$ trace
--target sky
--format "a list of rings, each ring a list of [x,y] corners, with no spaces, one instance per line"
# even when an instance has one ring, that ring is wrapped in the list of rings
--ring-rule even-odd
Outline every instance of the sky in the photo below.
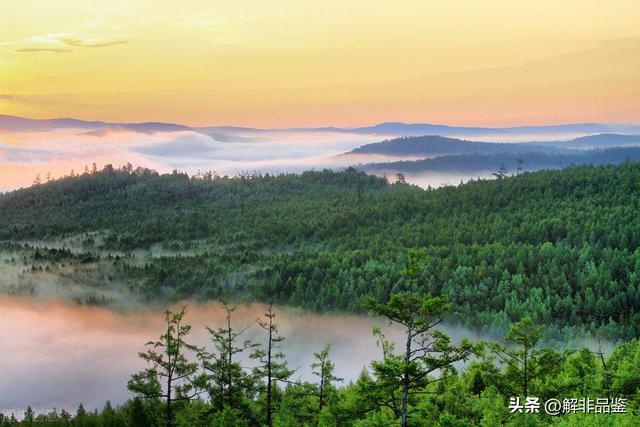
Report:
[[[233,1],[191,0],[186,1],[116,0],[3,0],[0,4],[0,113],[35,118],[67,117],[121,122],[162,121],[196,125],[239,125],[261,127],[317,126],[353,126],[392,121],[503,126],[509,125],[578,122],[637,122],[640,112],[640,1],[628,0],[609,2],[586,0],[545,0],[516,2],[503,0],[466,1],[242,0]]]

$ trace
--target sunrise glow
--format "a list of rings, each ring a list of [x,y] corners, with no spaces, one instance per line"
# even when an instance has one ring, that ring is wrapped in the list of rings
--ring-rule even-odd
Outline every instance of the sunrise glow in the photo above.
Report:
[[[71,0],[63,2],[27,0],[2,2],[0,9],[0,113],[34,118],[65,117],[112,121],[167,121],[193,125],[228,124],[267,127],[338,125],[351,126],[392,120],[481,125],[504,125],[573,122],[635,122],[640,115],[640,2],[560,1],[514,2],[501,0],[429,2],[407,1],[235,1],[91,1]]]

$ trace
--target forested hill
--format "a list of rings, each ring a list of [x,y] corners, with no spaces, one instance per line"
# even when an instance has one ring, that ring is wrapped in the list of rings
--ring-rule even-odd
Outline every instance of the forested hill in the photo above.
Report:
[[[192,178],[185,174],[177,173],[161,175],[149,169],[115,169],[109,166],[99,172],[61,179],[0,195],[0,239],[52,238],[87,232],[107,232],[106,247],[117,249],[132,249],[169,241],[180,242],[210,238],[218,244],[238,243],[251,248],[277,247],[312,238],[323,239],[330,237],[331,223],[341,216],[351,214],[359,193],[382,194],[387,190],[386,180],[354,172],[307,172],[299,175],[224,177],[205,176]]]
[[[590,135],[588,136],[580,137],[566,141],[545,142],[541,142],[541,144],[552,145],[560,147],[585,149],[594,148],[619,147],[626,146],[636,146],[640,145],[640,135],[636,134],[616,134],[606,133],[604,134]]]
[[[447,155],[473,153],[481,154],[500,153],[537,152],[569,152],[569,150],[543,144],[515,143],[495,143],[470,141],[434,135],[404,137],[363,145],[346,154],[377,154],[393,156],[421,156],[425,157]]]
[[[607,133],[576,138],[564,141],[543,141],[523,143],[499,143],[470,141],[434,135],[402,137],[364,145],[353,150],[346,154],[376,154],[401,157],[406,156],[413,156],[430,157],[447,155],[468,154],[486,155],[492,154],[542,153],[577,155],[583,150],[588,149],[636,146],[640,145],[640,135],[615,134]]]
[[[397,173],[418,174],[427,172],[475,174],[484,174],[488,171],[496,171],[504,164],[512,173],[520,161],[521,168],[528,171],[534,171],[542,169],[557,169],[572,165],[592,165],[617,164],[627,160],[640,161],[640,147],[618,147],[607,149],[597,149],[581,150],[570,153],[516,152],[508,153],[447,155],[419,160],[408,160],[389,162],[374,163],[359,165],[358,169],[371,173],[386,171]]]
[[[141,264],[119,259],[113,277],[131,281],[132,286],[151,297],[218,297],[227,293],[321,310],[360,310],[363,295],[372,294],[380,298],[409,286],[400,279],[408,247],[424,247],[427,255],[419,284],[420,289],[451,297],[458,319],[474,327],[501,328],[529,313],[538,323],[553,324],[557,333],[576,327],[598,330],[610,336],[636,336],[640,335],[640,163],[626,162],[616,166],[579,166],[557,171],[540,171],[502,180],[481,181],[429,191],[404,184],[388,184],[385,180],[350,170],[342,172],[322,171],[294,175],[223,178],[209,176],[192,178],[182,174],[159,175],[148,170],[106,168],[99,172],[63,179],[0,195],[0,240],[55,239],[76,235],[85,236],[88,252],[94,244],[109,249],[127,250],[157,244],[180,249],[195,247],[195,252],[154,258]]]

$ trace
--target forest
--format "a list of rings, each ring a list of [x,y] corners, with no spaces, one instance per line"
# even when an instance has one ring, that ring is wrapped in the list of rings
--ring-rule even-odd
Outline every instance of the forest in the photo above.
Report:
[[[640,418],[640,341],[636,339],[617,346],[611,355],[585,348],[557,351],[540,344],[544,326],[536,325],[528,316],[512,324],[501,342],[463,340],[455,342],[436,328],[452,308],[446,297],[400,291],[383,302],[370,296],[363,307],[403,328],[406,342],[399,345],[387,339],[380,329],[374,327],[372,337],[379,345],[380,355],[361,372],[357,380],[346,383],[335,375],[335,363],[331,357],[331,347],[319,344],[311,365],[314,381],[301,381],[283,353],[287,337],[279,333],[277,311],[271,305],[255,322],[266,338],[260,343],[244,340],[245,325],[235,325],[233,315],[235,307],[225,302],[226,322],[207,328],[211,344],[202,348],[190,343],[191,326],[184,321],[186,307],[165,313],[166,329],[146,344],[146,350],[138,354],[148,367],[132,374],[127,386],[133,397],[118,407],[107,402],[101,410],[87,410],[81,403],[74,412],[53,410],[43,413],[29,408],[22,414],[0,415],[0,426],[196,427],[201,426],[403,426],[447,427],[496,426],[637,426]],[[418,272],[424,253],[410,250],[403,276],[407,281],[419,282]],[[239,357],[249,354],[250,365],[245,365]]]
[[[270,301],[322,312],[335,311],[361,313],[364,294],[383,299],[401,289],[446,295],[454,306],[449,318],[475,329],[504,334],[510,324],[528,315],[537,323],[548,325],[544,337],[549,343],[584,334],[616,339],[632,339],[640,334],[640,218],[637,214],[640,200],[640,164],[628,160],[618,165],[580,166],[508,176],[430,190],[365,174],[351,168],[341,172],[313,171],[301,174],[222,176],[210,172],[191,177],[177,172],[162,175],[148,169],[108,166],[0,195],[0,234],[5,266],[21,265],[25,275],[45,271],[51,274],[71,268],[84,273],[100,288],[118,283],[147,303],[165,303],[188,299],[234,298],[239,301]],[[420,287],[404,283],[401,274],[408,248],[424,248],[426,260],[420,272]],[[140,257],[140,248],[150,251]]]
[[[21,265],[23,278],[30,274],[83,271],[94,280],[86,285],[104,288],[119,282],[152,306],[198,298],[240,302],[257,300],[326,312],[367,313],[385,318],[405,331],[406,343],[391,342],[379,328],[371,332],[381,354],[355,381],[346,384],[335,376],[330,348],[318,343],[312,370],[318,381],[300,381],[288,364],[284,350],[287,337],[279,333],[277,310],[270,307],[254,324],[264,332],[263,342],[246,342],[233,319],[233,303],[224,302],[228,323],[209,327],[210,348],[199,348],[189,343],[190,326],[183,321],[184,309],[166,313],[166,326],[139,356],[149,367],[132,375],[128,386],[133,398],[118,407],[107,403],[101,411],[84,409],[46,413],[6,414],[1,425],[84,426],[440,426],[637,425],[640,396],[640,304],[639,163],[628,160],[618,165],[580,166],[518,174],[428,190],[356,171],[312,171],[301,174],[221,176],[209,171],[192,177],[177,171],[166,175],[134,166],[94,168],[56,180],[36,178],[32,186],[0,195],[0,233],[3,267]],[[496,341],[455,341],[436,328],[444,320],[494,334]],[[569,344],[578,335],[618,343],[613,353]],[[562,406],[559,412],[547,413],[549,400]],[[108,300],[94,299],[77,302],[108,305]],[[252,361],[248,366],[240,362],[242,354]]]
[[[520,151],[483,154],[473,153],[466,154],[446,155],[420,160],[409,160],[358,165],[357,169],[370,173],[374,173],[382,171],[390,171],[407,174],[418,174],[426,172],[477,174],[483,176],[489,171],[497,171],[503,164],[511,174],[517,174],[519,170],[535,171],[543,169],[560,169],[569,166],[618,164],[627,160],[640,161],[640,147],[616,147],[615,148],[578,150],[568,153],[550,153],[527,151]]]
[[[363,145],[346,154],[383,154],[393,156],[413,156],[428,157],[458,154],[482,154],[534,152],[559,153],[577,151],[569,149],[576,147],[568,142],[557,145],[553,143],[499,143],[471,141],[436,135],[402,137]]]
[[[637,146],[640,142],[640,135],[633,134],[599,133],[566,140],[554,140],[523,142],[518,143],[508,142],[503,143],[472,141],[436,135],[406,136],[363,145],[345,154],[382,154],[399,157],[407,156],[432,157],[447,155],[474,154],[478,155],[527,153],[566,154],[578,154],[583,150],[602,149]]]

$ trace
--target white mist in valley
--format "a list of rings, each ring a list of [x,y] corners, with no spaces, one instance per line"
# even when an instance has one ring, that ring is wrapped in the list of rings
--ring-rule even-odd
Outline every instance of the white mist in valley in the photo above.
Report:
[[[202,171],[214,170],[221,175],[234,175],[246,172],[279,173],[299,173],[308,169],[341,168],[365,163],[420,159],[424,157],[344,154],[362,145],[394,138],[395,135],[354,133],[347,130],[337,131],[285,130],[256,131],[237,129],[220,129],[208,131],[139,132],[121,128],[112,128],[86,132],[86,129],[60,129],[45,131],[2,132],[0,139],[0,192],[30,185],[36,176],[56,178],[67,175],[73,170],[80,173],[94,162],[100,167],[108,163],[119,166],[129,163],[155,169],[164,174],[175,169],[192,174]],[[462,134],[452,136],[470,140],[501,142],[516,142],[536,140],[566,139],[584,134],[533,135],[510,133],[507,140],[504,135],[485,135],[481,138]],[[429,175],[414,179],[416,185],[437,187],[443,184],[456,184],[454,177]]]
[[[0,296],[0,321],[5,331],[0,337],[2,352],[3,379],[0,383],[0,410],[14,410],[18,413],[29,405],[35,408],[44,409],[55,407],[73,410],[82,402],[87,408],[101,408],[107,399],[116,405],[133,396],[125,388],[130,375],[146,366],[136,355],[144,350],[144,342],[157,339],[162,333],[164,316],[161,310],[151,309],[122,312],[58,301]],[[403,332],[397,328],[389,328],[385,320],[353,315],[322,315],[276,306],[276,322],[279,326],[279,332],[287,338],[282,348],[291,368],[297,369],[292,379],[315,381],[309,365],[313,362],[313,354],[328,344],[332,346],[331,357],[335,362],[337,376],[344,378],[344,384],[356,379],[363,368],[373,360],[381,357],[381,351],[372,335],[372,326],[380,326],[390,339],[400,340]],[[194,327],[188,339],[195,344],[211,348],[209,338],[204,326],[217,327],[224,325],[224,311],[218,302],[197,303],[188,303],[187,322]],[[255,320],[265,313],[265,305],[256,303],[239,305],[233,315],[233,325],[241,329],[252,324],[242,337],[261,343],[265,337]],[[473,339],[479,338],[470,331],[449,327],[443,327],[456,341],[465,337]],[[253,362],[243,355],[242,361],[248,368]]]
[[[38,174],[44,180],[48,174],[52,179],[67,175],[73,170],[78,174],[95,162],[100,167],[110,162],[117,167],[129,162],[166,173],[176,169],[191,174],[201,171],[215,170],[218,174],[231,176],[245,172],[278,173],[294,172],[298,173],[306,170],[350,166],[353,160],[339,155],[362,145],[385,139],[384,135],[365,135],[331,132],[262,132],[258,134],[238,132],[211,135],[192,131],[144,133],[125,130],[87,133],[77,129],[65,129],[45,132],[26,132],[4,133],[0,139],[0,192],[30,185]]]

